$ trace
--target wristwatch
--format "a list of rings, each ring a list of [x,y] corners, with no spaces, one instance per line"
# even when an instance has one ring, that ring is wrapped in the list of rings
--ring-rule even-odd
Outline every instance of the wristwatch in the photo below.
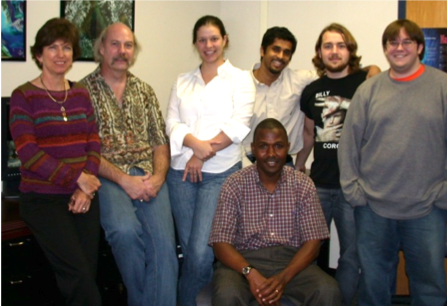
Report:
[[[246,278],[247,276],[254,267],[250,265],[249,266],[242,268],[242,273]]]

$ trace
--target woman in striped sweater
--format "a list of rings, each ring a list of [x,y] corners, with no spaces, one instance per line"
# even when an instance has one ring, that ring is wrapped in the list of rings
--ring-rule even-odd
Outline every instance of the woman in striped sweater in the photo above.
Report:
[[[55,18],[46,22],[37,34],[35,44],[31,48],[32,56],[42,73],[37,78],[18,87],[12,92],[10,111],[10,129],[21,162],[20,205],[21,215],[38,241],[54,270],[59,288],[68,305],[101,305],[101,297],[95,281],[99,234],[99,207],[95,191],[101,186],[96,176],[98,172],[100,159],[100,145],[93,108],[87,91],[82,85],[65,80],[65,75],[80,54],[79,35],[74,25],[65,19]]]

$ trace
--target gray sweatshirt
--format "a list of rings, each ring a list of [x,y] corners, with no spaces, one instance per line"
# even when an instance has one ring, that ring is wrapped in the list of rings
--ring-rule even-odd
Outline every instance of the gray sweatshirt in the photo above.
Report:
[[[354,207],[368,204],[374,212],[383,217],[395,219],[408,219],[421,217],[430,213],[433,204],[442,209],[447,209],[447,172],[446,168],[447,152],[447,74],[439,70],[426,66],[423,74],[414,80],[403,82],[390,79],[388,70],[363,83],[358,89],[352,100],[339,144],[338,155],[341,176],[340,181],[346,200]]]

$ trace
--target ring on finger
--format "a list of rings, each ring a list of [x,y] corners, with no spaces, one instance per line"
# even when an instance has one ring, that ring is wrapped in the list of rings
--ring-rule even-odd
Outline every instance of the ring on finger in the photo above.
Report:
[[[84,207],[83,206],[82,211],[86,211],[86,207]]]

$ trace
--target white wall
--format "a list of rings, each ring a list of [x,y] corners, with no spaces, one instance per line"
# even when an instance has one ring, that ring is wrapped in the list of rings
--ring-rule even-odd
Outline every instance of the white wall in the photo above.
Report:
[[[267,28],[274,26],[285,26],[295,35],[298,41],[297,50],[289,67],[297,69],[314,69],[310,59],[314,56],[314,46],[320,31],[327,25],[333,22],[337,22],[346,26],[353,34],[359,45],[359,53],[362,57],[363,65],[375,64],[385,70],[388,66],[381,48],[381,35],[386,26],[397,18],[398,8],[398,1],[259,1],[227,2],[223,1],[221,7],[221,16],[224,21],[230,36],[232,47],[228,50],[227,55],[235,65],[245,69],[250,69],[255,61],[259,61],[259,49],[262,36]]]
[[[233,64],[244,69],[251,69],[252,65],[259,60],[259,49],[262,36],[266,29],[272,26],[286,26],[294,33],[298,40],[298,47],[290,65],[292,68],[313,69],[311,62],[314,53],[313,48],[318,35],[322,28],[332,22],[340,22],[349,28],[359,43],[359,52],[363,57],[362,61],[365,65],[373,63],[386,70],[387,64],[380,47],[380,37],[386,25],[397,18],[397,1],[144,1],[136,0],[135,31],[143,49],[135,65],[130,70],[153,87],[159,99],[163,113],[165,113],[171,87],[178,73],[189,71],[199,64],[199,59],[192,45],[192,30],[195,20],[206,14],[218,15],[223,20],[230,38],[230,46],[225,55]],[[15,87],[35,77],[40,73],[29,54],[29,46],[34,43],[35,34],[45,21],[60,15],[60,1],[27,0],[27,62],[1,62],[2,75],[1,88],[1,96],[9,96]],[[67,76],[72,80],[78,80],[95,69],[97,64],[88,62],[76,62]]]
[[[165,114],[171,86],[179,73],[188,71],[195,67],[199,64],[199,59],[192,46],[192,29],[195,21],[200,17],[207,14],[219,15],[220,3],[216,1],[137,1],[135,5],[135,33],[142,47],[142,51],[139,55],[136,64],[130,69],[134,74],[151,85],[154,89],[160,102],[163,113]],[[29,51],[29,47],[34,44],[35,35],[40,27],[49,19],[60,16],[60,1],[45,1],[27,0],[27,62],[1,62],[1,69],[2,76],[1,83],[1,96],[10,96],[12,91],[18,86],[38,76],[40,71],[32,60]],[[66,76],[71,80],[79,80],[94,70],[98,64],[91,62],[75,62],[72,69]]]

